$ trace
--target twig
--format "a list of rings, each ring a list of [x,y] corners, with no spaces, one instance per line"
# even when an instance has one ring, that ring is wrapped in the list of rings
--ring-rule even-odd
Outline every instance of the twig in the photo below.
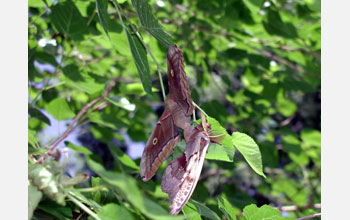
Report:
[[[193,105],[197,108],[203,113],[205,113],[203,114],[207,117],[209,117],[206,112],[202,109],[194,102],[193,101]]]
[[[97,213],[95,213],[82,203],[78,200],[76,198],[75,199],[73,195],[69,194],[66,196],[75,204],[83,210],[93,218],[96,220],[102,220],[95,214]]]
[[[314,214],[309,216],[302,217],[295,220],[302,220],[309,219],[317,217],[320,217],[321,215],[321,213],[316,213],[318,214]]]
[[[76,116],[72,122],[61,137],[57,139],[47,152],[45,154],[46,156],[51,154],[58,145],[60,143],[67,137],[72,130],[74,126],[87,110],[93,106],[98,102],[104,99],[105,96],[107,96],[115,85],[116,81],[116,79],[114,79],[106,88],[104,92],[104,94],[88,103],[86,106],[84,106]]]
[[[277,207],[275,208],[281,211],[295,211],[307,209],[312,208],[317,209],[321,209],[321,204],[319,203],[317,204],[313,204],[302,206],[287,206]]]

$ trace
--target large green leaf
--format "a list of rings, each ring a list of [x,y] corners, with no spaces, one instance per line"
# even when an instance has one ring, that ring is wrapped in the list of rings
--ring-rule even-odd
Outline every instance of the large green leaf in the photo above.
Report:
[[[138,173],[139,173],[139,166],[137,165],[136,164],[134,160],[133,160],[119,148],[114,145],[110,144],[108,144],[108,147],[112,155],[115,159],[116,160],[118,160],[125,166],[132,169]]]
[[[201,217],[197,210],[196,206],[192,203],[191,202],[187,202],[185,206],[183,207],[182,211],[186,217],[186,219],[191,220],[201,220]]]
[[[136,35],[136,33],[132,33],[132,29],[130,27],[126,27],[126,29],[125,29],[127,37],[131,52],[141,80],[144,90],[149,94],[151,94],[152,84],[149,66],[147,57],[147,53],[146,49],[142,43],[141,43],[139,38]]]
[[[133,220],[134,218],[128,210],[124,207],[116,204],[111,203],[102,207],[102,208],[97,214],[101,219],[102,220],[113,220],[118,219],[129,220]]]
[[[258,146],[253,139],[249,136],[243,133],[238,132],[234,132],[232,135],[232,143],[243,156],[247,161],[254,171],[260,175],[265,177],[263,170],[261,154]]]
[[[39,110],[33,107],[29,106],[28,111],[28,112],[30,116],[38,119],[49,125],[51,125],[49,118],[48,118]]]
[[[108,5],[108,0],[96,0],[96,6],[98,14],[99,20],[103,28],[107,35],[108,37],[108,15],[107,11]]]
[[[73,64],[69,64],[63,68],[63,71],[67,84],[91,95],[102,91],[105,87],[106,82],[106,78],[87,71],[83,68],[79,68],[77,65]]]
[[[141,192],[138,187],[135,180],[129,176],[119,173],[105,170],[102,165],[89,158],[88,158],[87,162],[90,168],[96,173],[105,181],[110,184],[117,189],[122,196],[131,203],[134,207],[138,209],[146,216],[153,219],[183,219],[183,216],[173,217],[169,215],[167,211],[166,211],[160,206],[156,203],[142,196]]]
[[[60,33],[68,36],[75,40],[84,40],[83,35],[88,33],[88,30],[87,25],[85,20],[80,13],[78,9],[75,5],[71,0],[69,0],[64,2],[60,2],[56,5],[52,7],[52,13],[50,14],[51,20],[52,22]]]
[[[65,120],[73,118],[75,115],[73,111],[70,108],[67,102],[64,98],[57,98],[50,102],[46,108],[48,113],[58,120]]]
[[[67,147],[79,153],[85,154],[89,155],[93,153],[87,148],[82,146],[79,146],[67,141],[64,142]]]
[[[305,144],[312,146],[321,147],[321,132],[317,130],[306,129],[301,132],[301,138]]]
[[[151,8],[145,0],[132,0],[133,7],[134,7],[139,18],[143,28],[144,28],[151,34],[163,45],[168,48],[169,46],[173,44],[173,42],[170,36],[166,33],[158,22],[156,18],[153,16]]]
[[[252,205],[247,206],[243,209],[244,217],[248,220],[280,220],[289,219],[287,218],[283,218],[280,211],[271,207],[267,205],[265,205],[259,208],[254,204],[250,204]]]
[[[192,199],[189,201],[194,204],[197,209],[197,211],[200,215],[213,220],[220,220],[220,217],[213,211],[204,205]]]
[[[226,194],[222,194],[218,199],[218,205],[219,209],[223,212],[227,219],[232,220],[236,220],[236,214],[240,214],[238,213],[236,213],[229,201],[227,199],[225,195]]]

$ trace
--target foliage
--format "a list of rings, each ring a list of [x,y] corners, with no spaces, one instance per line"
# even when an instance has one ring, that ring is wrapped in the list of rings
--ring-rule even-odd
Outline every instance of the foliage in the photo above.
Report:
[[[321,49],[320,0],[303,1],[295,0],[285,1],[237,0],[213,1],[193,0],[156,1],[132,0],[63,0],[57,1],[29,0],[28,37],[29,119],[28,124],[28,199],[29,219],[179,219],[293,219],[318,213],[320,200],[321,139],[320,134],[320,63]],[[164,90],[167,91],[166,63],[167,47],[174,43],[180,47],[185,57],[185,68],[193,100],[201,108],[196,110],[197,117],[202,109],[208,115],[207,119],[212,127],[211,135],[221,137],[221,145],[210,144],[201,177],[193,195],[179,216],[170,216],[167,210],[169,204],[167,195],[160,190],[161,177],[166,165],[162,165],[153,179],[145,183],[139,177],[139,158],[131,155],[140,155],[142,150],[137,150],[137,142],[145,143],[163,110]],[[171,158],[181,154],[185,146],[181,140]],[[63,122],[68,128],[64,134],[65,127],[57,127],[58,122]],[[286,206],[293,206],[293,210],[287,211]]]

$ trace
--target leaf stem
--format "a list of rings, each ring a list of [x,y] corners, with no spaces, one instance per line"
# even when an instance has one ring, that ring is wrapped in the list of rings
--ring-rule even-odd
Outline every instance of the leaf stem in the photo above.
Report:
[[[101,220],[96,214],[96,213],[91,210],[81,202],[75,198],[70,194],[68,194],[67,197],[75,204],[83,210],[93,218],[96,220]]]
[[[207,113],[202,109],[193,101],[194,102],[192,102],[194,106],[200,110],[206,117],[209,117]]]

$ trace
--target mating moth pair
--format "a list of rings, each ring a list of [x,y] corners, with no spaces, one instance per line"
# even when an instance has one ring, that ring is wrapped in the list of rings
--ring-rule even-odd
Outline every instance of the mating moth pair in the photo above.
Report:
[[[181,138],[178,128],[183,129],[186,143],[186,149],[182,155],[168,164],[162,178],[161,188],[163,192],[168,193],[171,204],[169,208],[171,214],[176,215],[180,212],[193,193],[198,181],[203,166],[205,155],[209,146],[210,140],[207,130],[209,126],[206,122],[205,118],[202,114],[202,124],[196,127],[192,127],[190,118],[193,112],[194,107],[184,69],[183,56],[181,51],[175,44],[169,47],[167,59],[168,63],[168,74],[169,94],[165,101],[165,109],[150,137],[146,144],[140,163],[140,174],[143,181],[147,181],[153,177],[161,164],[165,160],[172,154],[175,147]]]

